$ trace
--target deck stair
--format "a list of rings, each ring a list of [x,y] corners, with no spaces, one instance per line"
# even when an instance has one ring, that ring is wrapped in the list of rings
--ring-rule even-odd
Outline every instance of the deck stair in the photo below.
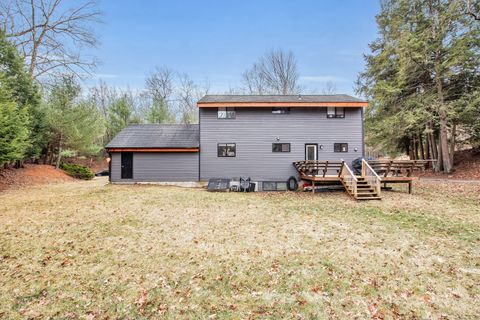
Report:
[[[293,163],[300,175],[300,179],[311,183],[312,187],[312,192],[315,192],[315,187],[321,184],[326,185],[341,184],[349,195],[356,200],[379,200],[382,198],[381,193],[381,179],[365,160],[362,160],[362,170],[360,176],[354,174],[346,162],[342,160],[341,162],[329,161],[298,161]]]
[[[345,186],[345,188],[348,194],[357,200],[380,200],[381,196],[375,189],[364,177],[358,176],[357,177],[357,186],[356,195],[351,187]]]

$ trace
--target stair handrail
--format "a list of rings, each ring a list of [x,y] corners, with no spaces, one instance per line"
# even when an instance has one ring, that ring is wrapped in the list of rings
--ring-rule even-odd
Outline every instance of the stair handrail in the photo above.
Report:
[[[343,180],[346,185],[351,188],[351,193],[353,194],[354,198],[357,198],[357,186],[358,180],[349,167],[347,163],[346,164],[342,158],[343,164],[343,165],[340,172],[340,176]]]
[[[381,194],[381,179],[376,172],[372,168],[369,164],[365,159],[362,159],[362,177],[366,179],[369,184],[373,187],[374,187],[377,194],[379,197]]]

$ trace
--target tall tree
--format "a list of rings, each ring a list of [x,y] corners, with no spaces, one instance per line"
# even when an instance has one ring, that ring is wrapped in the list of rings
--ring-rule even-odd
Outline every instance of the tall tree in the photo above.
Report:
[[[197,85],[188,75],[184,73],[179,75],[179,83],[177,91],[178,99],[178,110],[180,114],[180,122],[187,124],[198,123],[198,110],[196,106],[196,102],[204,95],[208,94],[209,88],[209,83],[205,83],[205,85],[201,86]]]
[[[423,141],[428,142],[432,155],[438,157],[438,169],[443,168],[446,173],[451,172],[456,133],[456,122],[459,118],[458,110],[455,106],[461,101],[468,104],[475,100],[472,96],[475,87],[471,83],[478,83],[479,57],[479,27],[470,16],[465,14],[461,1],[457,0],[384,0],[377,18],[380,37],[370,45],[372,53],[366,56],[367,69],[359,76],[358,91],[366,95],[372,102],[367,117],[368,136],[377,137],[377,141],[408,152],[415,158],[420,154],[418,147],[422,148]]]
[[[29,118],[28,127],[30,146],[25,152],[24,157],[37,157],[45,147],[46,121],[45,115],[41,107],[39,90],[32,80],[32,79],[26,71],[24,63],[14,45],[9,42],[2,31],[0,31],[0,74],[2,74],[3,80],[2,85],[4,85],[5,89],[20,109],[26,109]]]
[[[27,150],[30,146],[28,123],[29,119],[27,108],[19,106],[8,89],[6,78],[0,71],[0,166],[10,163],[14,161],[21,160],[25,157]]]
[[[63,0],[3,0],[0,4],[0,24],[8,39],[13,41],[27,62],[29,73],[34,79],[44,75],[74,74],[81,76],[86,73],[91,73],[97,62],[89,56],[83,53],[83,49],[97,46],[97,39],[92,29],[92,25],[99,22],[101,14],[97,9],[96,1],[92,0],[74,2],[74,5]]]
[[[151,104],[147,111],[146,118],[147,122],[152,124],[171,123],[175,123],[174,115],[170,111],[164,99],[160,98],[154,98],[151,100]]]
[[[100,146],[94,145],[104,133],[103,120],[94,104],[89,101],[80,99],[81,88],[72,76],[66,76],[56,82],[51,91],[48,98],[48,114],[49,124],[53,134],[53,142],[56,147],[56,167],[60,167],[61,158],[64,150],[69,149],[83,153],[91,154],[100,151]]]
[[[279,94],[281,95],[296,94],[301,92],[301,88],[298,82],[299,76],[296,60],[294,54],[290,51],[286,52],[279,49],[269,51],[263,56],[249,69],[242,74],[243,80],[247,90],[251,94]]]
[[[127,92],[122,92],[114,98],[109,106],[107,121],[107,125],[108,135],[112,137],[119,133],[122,129],[131,124],[137,124],[141,122],[141,120],[136,111],[133,94],[129,91],[125,91]]]
[[[148,105],[145,112],[147,122],[152,123],[170,123],[175,122],[175,116],[171,109],[172,107],[170,102],[175,89],[174,83],[175,79],[175,72],[172,70],[166,67],[159,68],[157,67],[154,72],[149,75],[146,79],[146,84],[148,99]]]

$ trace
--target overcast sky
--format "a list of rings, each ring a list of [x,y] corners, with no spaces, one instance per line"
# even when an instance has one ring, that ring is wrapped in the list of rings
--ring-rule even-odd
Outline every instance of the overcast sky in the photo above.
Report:
[[[328,81],[334,82],[339,92],[353,94],[355,79],[364,66],[362,54],[368,52],[368,44],[376,38],[375,16],[379,9],[379,0],[326,0],[306,1],[278,0],[194,1],[178,0],[172,1],[158,0],[120,1],[102,0],[99,7],[104,13],[104,24],[98,26],[97,31],[102,45],[93,52],[101,62],[96,74],[86,85],[94,85],[100,78],[112,85],[137,89],[143,88],[146,75],[157,66],[167,66],[179,72],[187,73],[197,82],[209,81],[211,93],[223,93],[230,88],[241,87],[241,73],[267,51],[276,48],[293,51],[297,59],[302,85],[309,91],[321,91]]]

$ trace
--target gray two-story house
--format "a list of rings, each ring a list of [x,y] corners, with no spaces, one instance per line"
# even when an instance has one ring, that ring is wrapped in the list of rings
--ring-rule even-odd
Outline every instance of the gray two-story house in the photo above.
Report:
[[[201,181],[206,181],[212,178],[250,177],[252,181],[258,182],[259,189],[273,189],[276,183],[282,183],[298,173],[291,163],[302,160],[343,160],[349,162],[364,155],[363,130],[363,110],[367,102],[345,95],[208,95],[198,101],[199,117],[199,125],[138,125],[127,127],[105,147],[111,155],[110,178],[112,182]]]

